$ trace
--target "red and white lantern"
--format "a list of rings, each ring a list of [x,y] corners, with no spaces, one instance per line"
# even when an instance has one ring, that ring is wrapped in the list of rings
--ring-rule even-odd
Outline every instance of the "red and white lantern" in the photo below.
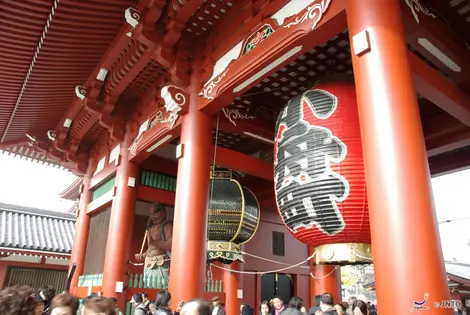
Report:
[[[370,244],[370,233],[368,208],[360,129],[355,88],[352,82],[323,83],[292,99],[281,112],[277,120],[274,158],[275,172],[275,192],[278,209],[284,223],[295,237],[302,242],[314,247],[327,244],[350,243]]]

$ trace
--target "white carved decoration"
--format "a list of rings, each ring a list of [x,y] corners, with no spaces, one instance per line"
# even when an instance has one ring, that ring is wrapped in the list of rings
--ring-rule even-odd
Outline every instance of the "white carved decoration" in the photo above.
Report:
[[[233,60],[237,60],[240,56],[242,51],[243,45],[243,41],[241,41],[229,51],[216,62],[214,66],[214,70],[212,75],[210,79],[205,83],[204,89],[199,95],[204,97],[208,99],[214,99],[210,95],[214,88],[222,79],[225,75],[227,71],[228,66]]]
[[[203,91],[198,94],[203,97],[211,100],[215,98],[211,96],[212,92],[214,89],[221,81],[225,76],[228,70],[226,71],[214,80],[209,83],[209,84],[205,86]]]
[[[300,24],[308,20],[312,20],[313,21],[312,26],[312,30],[315,29],[318,23],[329,6],[331,0],[322,0],[321,2],[313,4],[314,5],[309,6],[306,12],[301,16],[296,17],[295,21],[292,22],[284,26],[285,27],[289,28],[296,25]]]
[[[139,137],[145,132],[149,129],[150,125],[150,119],[148,119],[142,123],[139,128],[138,134],[136,138],[137,139]]]
[[[125,16],[126,22],[135,28],[140,22],[142,14],[137,10],[131,7],[129,7],[125,12]]]
[[[222,74],[227,68],[232,61],[237,59],[239,58],[242,51],[243,45],[243,41],[241,41],[229,51],[216,62],[215,64],[213,73],[211,77],[207,82],[211,81]]]
[[[143,135],[139,136],[138,136],[130,147],[129,150],[132,155],[135,155],[136,153],[138,144],[139,144],[143,137],[141,136]]]
[[[97,75],[97,80],[102,81],[104,81],[108,73],[108,69],[103,68],[102,67]]]
[[[35,136],[32,136],[27,133],[26,132],[26,137],[33,143],[35,143],[37,140]]]
[[[317,0],[291,0],[283,7],[273,15],[271,17],[276,20],[278,25],[283,25],[286,19],[299,13],[309,5],[316,1]]]
[[[425,15],[434,18],[436,18],[436,15],[430,12],[429,11],[426,7],[424,7],[420,4],[419,0],[405,0],[407,4],[410,8],[413,15],[417,23],[419,24],[419,21],[418,12],[422,12]]]
[[[84,100],[86,97],[87,93],[87,89],[84,87],[79,85],[75,87],[75,92],[76,96],[82,100]]]
[[[94,174],[95,176],[98,173],[102,170],[103,170],[105,166],[106,156],[104,156],[104,157],[100,159],[98,163],[95,171]]]
[[[238,109],[234,109],[224,108],[222,110],[224,114],[234,126],[237,126],[235,120],[242,120],[255,119],[256,117],[248,115],[248,114],[241,113]]]
[[[286,61],[302,50],[303,47],[304,46],[300,45],[295,47],[277,59],[267,66],[242,83],[236,87],[234,88],[233,93],[237,93],[241,91],[249,86],[253,83],[260,79],[265,75]]]
[[[118,144],[118,145],[114,147],[112,151],[110,152],[108,164],[109,164],[117,160],[119,156],[120,152],[120,144]]]
[[[170,114],[166,122],[171,122],[171,129],[174,125],[179,116],[179,112],[182,110],[182,106],[186,104],[187,100],[184,94],[180,92],[174,93],[174,99],[172,93],[169,92],[169,88],[172,87],[178,90],[182,90],[175,86],[169,85],[161,88],[161,96],[165,103],[165,107],[166,111]]]
[[[55,132],[56,131],[51,130],[50,129],[47,133],[48,138],[52,141],[55,141],[56,140],[57,136]]]

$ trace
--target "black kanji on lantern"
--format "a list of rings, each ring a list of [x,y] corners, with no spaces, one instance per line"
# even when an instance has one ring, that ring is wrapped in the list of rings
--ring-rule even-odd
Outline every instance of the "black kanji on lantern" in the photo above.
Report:
[[[329,161],[338,162],[342,161],[347,153],[347,148],[343,142],[332,134],[330,130],[324,127],[312,125],[304,119],[304,102],[308,105],[316,119],[327,119],[335,112],[337,105],[337,98],[324,90],[311,90],[290,100],[279,116],[276,127],[277,133],[275,159],[275,179],[276,199],[280,213],[287,227],[294,231],[301,227],[310,227],[315,225],[323,232],[331,236],[336,234],[343,230],[345,226],[343,218],[336,203],[345,199],[349,192],[349,185],[345,178],[331,170]]]

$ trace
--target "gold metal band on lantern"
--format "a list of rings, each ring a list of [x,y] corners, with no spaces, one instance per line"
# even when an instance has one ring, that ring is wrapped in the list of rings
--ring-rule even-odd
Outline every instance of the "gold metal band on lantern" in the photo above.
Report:
[[[244,262],[241,252],[241,248],[240,245],[229,242],[213,241],[208,241],[207,246],[208,260],[214,261],[215,260],[221,259],[229,261],[237,261]]]
[[[259,203],[256,197],[251,190],[247,188],[242,186],[235,178],[233,171],[224,169],[220,170],[211,166],[210,180],[222,180],[229,181],[236,185],[240,191],[241,201],[241,205],[239,217],[240,221],[236,231],[232,238],[231,237],[230,242],[236,242],[239,244],[244,244],[248,242],[255,234],[257,230],[259,225],[260,217],[259,213],[260,209]],[[254,200],[256,204],[255,204],[258,210],[258,216],[254,225],[250,224],[246,219],[250,216],[249,213],[246,213],[246,199],[245,194],[250,193]],[[250,237],[243,242],[237,241],[237,239],[240,235],[242,228],[254,229]],[[218,209],[209,209],[209,214],[213,213],[214,214],[218,212],[235,212],[239,209],[224,210]]]
[[[368,264],[372,263],[372,248],[370,244],[356,243],[342,243],[338,244],[331,244],[323,245],[316,247],[315,252],[315,263],[319,264],[352,265],[357,264]]]
[[[215,168],[212,165],[210,173],[210,179],[226,179],[231,180],[233,176],[233,171],[229,170],[219,170]]]
[[[207,244],[207,250],[214,251],[231,251],[240,253],[241,248],[240,245],[229,242],[217,241],[208,241]]]

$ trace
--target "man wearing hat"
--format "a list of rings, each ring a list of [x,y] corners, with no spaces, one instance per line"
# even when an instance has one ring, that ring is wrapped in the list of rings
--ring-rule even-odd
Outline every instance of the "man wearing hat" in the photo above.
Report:
[[[211,315],[225,315],[225,312],[221,304],[220,303],[220,298],[217,296],[216,296],[211,299],[211,300],[213,308],[212,309]]]

